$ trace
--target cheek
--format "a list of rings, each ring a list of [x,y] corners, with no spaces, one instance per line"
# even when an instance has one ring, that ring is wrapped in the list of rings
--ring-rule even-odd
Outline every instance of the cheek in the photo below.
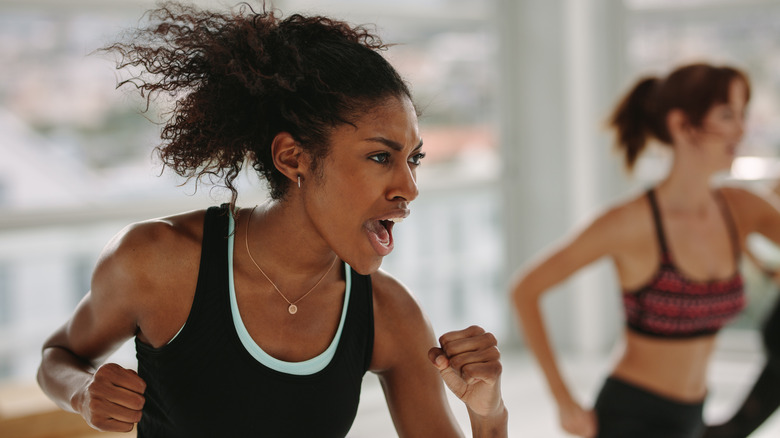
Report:
[[[729,140],[734,136],[739,134],[739,130],[736,124],[729,122],[721,122],[711,123],[704,126],[706,133],[721,140]]]
[[[331,232],[338,232],[338,228],[350,228],[356,218],[359,214],[361,203],[361,191],[359,187],[351,182],[348,178],[329,177],[320,182],[317,190],[313,194],[311,202],[315,206],[316,212],[320,219],[325,220],[326,226],[332,227]]]

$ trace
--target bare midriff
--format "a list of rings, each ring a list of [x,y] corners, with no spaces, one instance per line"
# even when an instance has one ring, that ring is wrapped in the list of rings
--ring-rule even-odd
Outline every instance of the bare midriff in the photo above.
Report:
[[[654,393],[677,401],[691,403],[701,402],[705,398],[707,391],[707,366],[715,345],[715,335],[683,339],[656,338],[625,330],[625,349],[613,372],[612,376]]]

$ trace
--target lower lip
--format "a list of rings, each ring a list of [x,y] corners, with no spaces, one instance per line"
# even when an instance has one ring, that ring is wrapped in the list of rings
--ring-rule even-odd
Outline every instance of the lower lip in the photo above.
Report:
[[[366,232],[368,236],[369,241],[372,247],[377,254],[382,257],[389,255],[392,251],[394,246],[392,235],[390,233],[389,243],[386,245],[382,243],[377,234],[373,232],[366,228]]]

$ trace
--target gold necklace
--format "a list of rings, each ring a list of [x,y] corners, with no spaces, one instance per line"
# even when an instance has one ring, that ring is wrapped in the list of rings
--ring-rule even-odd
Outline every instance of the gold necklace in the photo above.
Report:
[[[322,281],[332,269],[338,257],[334,257],[333,261],[328,269],[312,288],[302,296],[293,302],[290,301],[279,289],[276,285],[265,273],[260,267],[251,254],[248,243],[248,238],[249,224],[251,220],[251,217],[257,206],[254,206],[250,212],[247,221],[245,236],[245,244],[248,256],[252,262],[278,293],[289,305],[288,311],[291,315],[297,313],[298,308],[296,304],[302,300],[312,292]]]

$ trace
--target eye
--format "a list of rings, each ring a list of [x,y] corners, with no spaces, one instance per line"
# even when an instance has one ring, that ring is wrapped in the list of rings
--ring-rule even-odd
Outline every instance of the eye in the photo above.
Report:
[[[421,160],[427,155],[423,152],[420,152],[410,157],[407,161],[412,164],[416,166],[418,166],[421,164]]]
[[[389,162],[390,156],[391,155],[387,152],[382,152],[369,156],[369,159],[381,164],[385,164]]]

